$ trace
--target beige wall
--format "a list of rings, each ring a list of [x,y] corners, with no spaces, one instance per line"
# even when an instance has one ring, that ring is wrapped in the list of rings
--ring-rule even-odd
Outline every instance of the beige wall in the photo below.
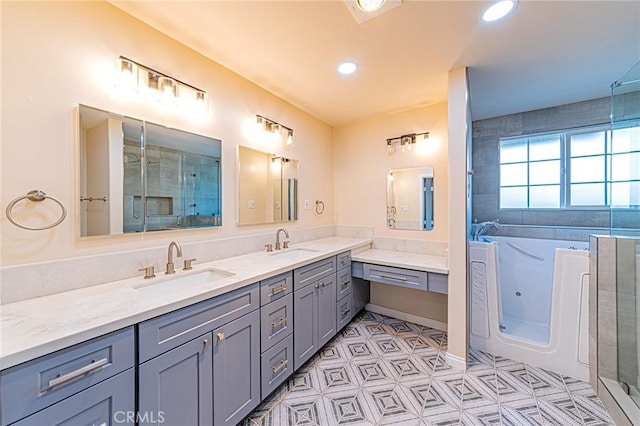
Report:
[[[395,114],[378,117],[334,129],[334,177],[334,218],[336,224],[347,225],[373,226],[375,236],[447,242],[449,225],[448,217],[447,104],[439,104]],[[387,179],[386,174],[389,169],[399,169],[429,165],[434,168],[434,229],[430,231],[391,230],[386,227],[386,195]],[[443,322],[447,322],[447,295],[412,290],[398,287],[372,283],[371,292],[371,304]],[[424,151],[389,154],[386,149],[386,139],[409,133],[430,132]]]
[[[336,188],[334,195],[334,222],[340,225],[350,225],[373,226],[375,235],[380,236],[436,241],[448,241],[448,217],[447,103],[374,118],[334,129],[334,151],[333,155],[334,167],[333,181]],[[391,230],[386,227],[386,174],[388,170],[423,166],[433,166],[434,172],[434,229],[430,231],[413,231]],[[423,151],[399,152],[389,156],[386,149],[386,139],[409,133],[431,132]]]
[[[106,2],[1,2],[2,76],[1,207],[32,189],[40,189],[60,199],[69,209],[69,217],[54,230],[35,232],[25,231],[14,226],[2,215],[1,264],[7,265],[117,251],[165,244],[173,238],[182,242],[214,239],[274,229],[279,225],[236,227],[236,148],[240,143],[300,160],[299,183],[300,201],[322,199],[327,205],[327,212],[317,217],[312,210],[300,209],[300,220],[289,228],[332,224],[332,131],[330,127],[219,65],[196,53],[107,3]],[[77,160],[74,109],[80,103],[216,138],[222,139],[223,228],[204,229],[104,237],[78,238],[79,193],[76,182]],[[120,54],[207,91],[209,95],[209,118],[202,122],[195,122],[179,114],[136,100],[124,100],[114,91],[112,75],[116,59]],[[296,147],[288,151],[278,146],[266,146],[253,138],[248,130],[255,121],[255,114],[264,115],[295,129]],[[39,206],[18,206],[15,214],[34,227],[57,218],[58,211],[51,203]]]
[[[468,346],[467,291],[467,233],[466,228],[467,220],[468,198],[471,194],[468,190],[467,165],[468,136],[471,124],[466,68],[460,68],[449,72],[448,87],[449,125],[448,129],[449,151],[449,176],[450,180],[449,197],[449,210],[450,226],[448,232],[449,240],[448,323],[448,353],[458,358],[459,362],[466,362]]]

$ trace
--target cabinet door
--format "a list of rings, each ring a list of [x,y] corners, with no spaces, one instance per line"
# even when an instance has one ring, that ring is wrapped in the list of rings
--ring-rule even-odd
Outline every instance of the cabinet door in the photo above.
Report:
[[[212,405],[212,392],[213,388],[212,379],[212,347],[213,337],[211,333],[207,333],[140,365],[139,370],[139,401],[140,425],[159,424],[158,416],[162,415],[163,423],[169,425],[194,426],[205,426],[213,424]]]
[[[313,285],[308,285],[302,289],[294,292],[294,371],[299,368],[319,349],[318,340],[318,331],[317,322],[318,318],[317,309],[317,292]]]
[[[129,369],[111,378],[97,384],[32,415],[16,422],[14,426],[40,426],[44,425],[69,426],[104,426],[114,424],[128,425],[133,426],[135,422],[135,398],[134,394],[135,380],[134,369]]]
[[[333,275],[318,281],[318,287],[317,291],[318,295],[317,301],[318,305],[317,310],[318,319],[317,323],[318,327],[318,337],[319,339],[318,348],[326,344],[336,333],[336,277]]]
[[[230,425],[236,425],[260,403],[260,310],[255,311],[219,328],[214,331],[215,344],[213,350],[213,373],[214,387],[213,391],[214,401],[214,422],[215,426]]]

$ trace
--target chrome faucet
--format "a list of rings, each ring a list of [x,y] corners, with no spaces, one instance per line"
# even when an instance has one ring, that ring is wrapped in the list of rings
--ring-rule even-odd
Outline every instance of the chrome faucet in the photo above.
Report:
[[[174,274],[175,272],[174,264],[173,259],[173,248],[176,247],[176,257],[182,257],[182,250],[180,246],[177,242],[173,241],[169,244],[168,251],[166,269],[165,274]]]
[[[497,219],[493,221],[488,221],[477,223],[472,224],[473,240],[478,242],[479,237],[485,234],[489,229],[493,227],[499,229],[500,227],[499,220]]]
[[[275,250],[280,250],[281,248],[280,239],[280,232],[284,232],[286,238],[290,238],[289,237],[288,231],[284,228],[279,228],[276,233],[276,237]],[[289,241],[285,241],[284,243],[283,241],[284,248],[288,248]]]

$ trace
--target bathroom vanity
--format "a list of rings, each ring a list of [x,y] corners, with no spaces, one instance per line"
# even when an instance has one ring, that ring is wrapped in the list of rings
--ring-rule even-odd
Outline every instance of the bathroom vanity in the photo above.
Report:
[[[208,286],[185,280],[184,270],[175,275],[186,285],[173,287],[171,280],[148,284],[137,278],[15,303],[3,306],[2,325],[3,340],[0,379],[1,424],[32,425],[64,421],[76,424],[134,424],[235,425],[312,356],[356,315],[355,306],[362,307],[367,301],[361,299],[367,292],[353,292],[351,284],[351,249],[365,249],[371,241],[335,237],[314,241],[272,254],[254,253],[197,265],[203,272],[216,268],[231,272]],[[95,302],[83,311],[74,308],[91,300]]]

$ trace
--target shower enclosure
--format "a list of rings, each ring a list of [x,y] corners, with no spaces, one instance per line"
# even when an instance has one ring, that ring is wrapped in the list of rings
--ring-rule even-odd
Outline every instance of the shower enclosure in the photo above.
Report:
[[[608,150],[608,188],[610,203],[610,237],[591,237],[590,245],[592,268],[590,268],[592,284],[591,288],[592,296],[590,333],[595,342],[591,347],[591,364],[597,366],[592,372],[591,381],[600,397],[608,408],[617,424],[637,424],[640,418],[640,61],[611,86],[611,135]]]

